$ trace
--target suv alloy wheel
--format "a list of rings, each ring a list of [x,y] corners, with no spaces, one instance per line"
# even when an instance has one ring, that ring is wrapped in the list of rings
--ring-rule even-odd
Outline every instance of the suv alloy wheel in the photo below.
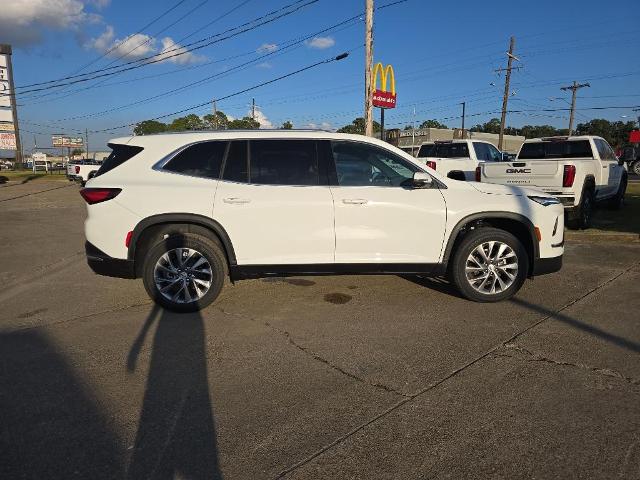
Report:
[[[452,281],[458,288],[462,295],[471,300],[479,302],[496,302],[510,297],[518,291],[527,277],[529,262],[527,253],[519,240],[510,233],[499,229],[482,227],[473,230],[466,235],[458,247],[454,256],[450,273]]]
[[[199,235],[185,233],[171,236],[160,241],[150,249],[145,258],[143,279],[146,291],[157,303],[170,310],[178,312],[193,312],[206,307],[217,298],[223,286],[226,273],[226,258],[220,247],[209,239]]]

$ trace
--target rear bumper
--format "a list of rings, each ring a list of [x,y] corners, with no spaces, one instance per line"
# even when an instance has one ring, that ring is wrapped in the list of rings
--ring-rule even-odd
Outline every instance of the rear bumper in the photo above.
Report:
[[[89,242],[85,242],[85,248],[88,266],[97,274],[112,277],[136,279],[135,274],[134,261],[125,259],[119,259],[111,257],[106,254]]]
[[[561,256],[546,258],[540,258],[536,259],[534,267],[532,274],[535,276],[547,274],[552,273],[559,271],[562,267],[563,261],[563,255],[559,255]]]

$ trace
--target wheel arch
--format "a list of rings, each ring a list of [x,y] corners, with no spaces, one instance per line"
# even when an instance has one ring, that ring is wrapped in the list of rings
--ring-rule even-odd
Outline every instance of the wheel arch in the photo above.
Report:
[[[528,254],[529,260],[529,275],[532,275],[536,261],[539,257],[539,246],[533,223],[525,216],[517,213],[507,212],[482,212],[469,215],[460,220],[451,231],[444,252],[442,261],[443,265],[448,266],[452,253],[454,249],[469,231],[486,226],[502,229],[512,234],[521,241]]]
[[[148,217],[140,221],[134,228],[128,248],[128,260],[134,260],[136,275],[139,276],[142,266],[141,258],[151,245],[157,234],[164,233],[171,233],[171,228],[176,228],[181,233],[191,233],[206,235],[219,242],[224,251],[229,267],[234,267],[237,263],[234,249],[228,234],[222,225],[213,219],[201,215],[186,213],[173,213],[169,214],[161,214]]]

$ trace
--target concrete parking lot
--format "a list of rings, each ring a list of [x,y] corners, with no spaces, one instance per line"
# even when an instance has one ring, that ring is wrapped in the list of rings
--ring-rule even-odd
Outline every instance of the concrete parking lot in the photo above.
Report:
[[[475,478],[640,478],[640,242],[569,242],[562,272],[530,281],[513,300],[486,306],[459,298],[445,282],[400,276],[314,277],[244,281],[226,287],[217,303],[196,315],[176,315],[153,307],[140,282],[94,276],[84,261],[82,224],[86,209],[75,184],[39,181],[0,186],[0,478],[215,478],[378,479]]]

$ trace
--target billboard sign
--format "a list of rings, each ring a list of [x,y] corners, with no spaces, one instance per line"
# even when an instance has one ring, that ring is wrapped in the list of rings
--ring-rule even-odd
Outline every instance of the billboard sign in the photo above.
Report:
[[[16,138],[15,133],[4,132],[0,132],[0,150],[16,150]]]
[[[373,69],[373,95],[372,100],[373,106],[385,109],[396,108],[396,95],[395,76],[393,68],[390,64],[385,67],[383,67],[382,63],[378,62]],[[380,74],[381,80],[381,88],[377,89],[377,83],[378,73]]]
[[[82,137],[72,137],[61,135],[52,135],[52,146],[58,148],[67,147],[74,148],[79,147],[83,147],[84,141]]]

